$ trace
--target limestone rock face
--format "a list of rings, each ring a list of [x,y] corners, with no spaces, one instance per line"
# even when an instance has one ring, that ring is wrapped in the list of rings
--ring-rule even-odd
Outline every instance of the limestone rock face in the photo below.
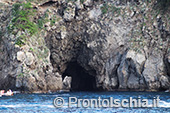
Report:
[[[66,76],[63,81],[63,89],[66,90],[70,90],[71,88],[72,77],[70,77]]]
[[[34,61],[34,55],[33,57],[32,53],[28,52],[26,52],[26,59],[25,63],[28,65],[32,65]]]
[[[159,89],[161,86],[161,82],[162,82],[164,81],[159,82],[160,76],[162,79],[162,81],[163,79],[165,77],[162,78],[162,76],[164,76],[166,75],[164,68],[165,70],[165,66],[163,62],[163,58],[161,56],[155,55],[154,56],[150,56],[150,58],[146,60],[146,62],[144,66],[145,67],[143,73],[143,75],[145,79],[146,83],[148,86],[148,88],[153,89]],[[163,86],[165,86],[164,84]]]
[[[121,63],[118,69],[119,84],[119,88],[122,89],[128,89],[126,88],[133,89],[137,89],[139,90],[143,88],[145,84],[144,83],[144,79],[142,74],[142,70],[145,60],[146,60],[144,55],[137,53],[133,51],[128,51],[127,54],[125,54]]]
[[[47,85],[47,89],[51,91],[55,91],[63,89],[62,88],[62,78],[61,77],[49,76],[48,76],[44,79],[46,79]]]
[[[167,76],[162,76],[159,78],[160,84],[161,82],[161,87],[165,89],[168,89],[170,84],[169,79],[169,77]]]
[[[93,6],[93,0],[85,0],[83,4],[86,6]]]
[[[170,54],[168,58],[168,63],[170,63]]]
[[[75,3],[77,9],[80,10],[84,8],[84,7],[80,0],[77,0]]]
[[[68,4],[68,7],[65,9],[63,18],[65,19],[63,20],[70,21],[73,19],[74,19],[75,15],[75,7],[70,1]]]
[[[27,30],[17,29],[15,28],[12,33],[8,31],[8,26],[11,26],[12,19],[14,16],[10,13],[12,9],[11,5],[15,3],[5,3],[0,1],[3,5],[0,5],[0,85],[0,89],[9,89],[33,92],[41,92],[56,91],[64,89],[68,90],[72,89],[82,91],[92,90],[107,91],[123,90],[134,91],[156,91],[169,89],[170,85],[170,52],[169,47],[170,37],[169,20],[160,17],[164,15],[153,16],[154,11],[152,7],[151,3],[147,4],[142,1],[138,3],[131,1],[128,4],[126,0],[110,1],[103,3],[102,1],[92,0],[77,1],[57,0],[47,1],[49,0],[35,0],[32,4],[37,13],[29,20],[36,24],[38,29],[34,35],[30,35]],[[20,39],[21,36],[26,36],[26,39]]]

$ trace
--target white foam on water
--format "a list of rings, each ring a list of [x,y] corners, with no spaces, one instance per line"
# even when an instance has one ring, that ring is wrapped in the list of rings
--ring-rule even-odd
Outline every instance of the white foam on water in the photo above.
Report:
[[[34,104],[19,104],[15,105],[0,105],[0,107],[13,108],[27,107],[42,107],[55,108],[53,105],[48,105]]]
[[[70,94],[62,94],[62,96],[70,96]]]
[[[17,104],[15,105],[0,105],[0,107],[10,108],[14,108],[27,107],[42,107],[51,108],[55,108],[55,106],[53,105],[46,105],[42,104],[44,105],[40,104]],[[170,102],[162,101],[163,100],[159,101],[159,107],[168,108],[170,108]],[[68,103],[64,103],[66,104],[61,108],[68,108]],[[149,104],[148,107],[153,107],[153,104]],[[73,106],[71,107],[75,107],[77,106]],[[119,109],[121,109],[120,107]]]
[[[160,100],[158,106],[159,107],[166,108],[170,108],[170,102],[168,102]],[[153,107],[154,105],[153,104],[149,104],[148,107]]]
[[[162,101],[159,102],[159,107],[161,107],[170,108],[170,102]]]
[[[39,105],[42,107],[54,108],[55,108],[54,105]]]

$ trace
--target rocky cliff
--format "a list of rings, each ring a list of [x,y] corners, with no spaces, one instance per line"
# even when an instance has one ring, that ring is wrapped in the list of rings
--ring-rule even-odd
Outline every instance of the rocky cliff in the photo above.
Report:
[[[159,1],[117,0],[61,0],[42,0],[44,1],[33,0],[30,2],[1,0],[0,3],[0,82],[0,89],[9,89],[33,92],[38,92],[57,91],[63,89],[78,91],[112,91],[116,90],[135,91],[161,91],[169,89],[170,85],[170,18],[169,5],[158,0]]]

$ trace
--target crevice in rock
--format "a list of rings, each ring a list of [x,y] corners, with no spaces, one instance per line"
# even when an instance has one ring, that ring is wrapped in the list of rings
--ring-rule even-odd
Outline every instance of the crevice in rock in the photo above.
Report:
[[[42,4],[37,7],[36,5],[35,8],[38,8],[40,12],[41,11],[44,12],[48,9],[49,9],[58,5],[56,1],[50,1],[46,2]]]
[[[168,62],[168,58],[164,58],[165,67],[165,71],[166,71],[168,76],[170,77],[170,63]]]
[[[39,6],[43,8],[44,7],[52,6],[53,5],[57,3],[54,1],[50,1],[46,2]]]
[[[62,76],[63,80],[66,76],[71,76],[72,78],[71,87],[71,91],[94,91],[98,90],[96,88],[96,80],[94,76],[88,74],[86,70],[84,69],[75,61],[76,62],[70,62],[67,67],[65,71]]]

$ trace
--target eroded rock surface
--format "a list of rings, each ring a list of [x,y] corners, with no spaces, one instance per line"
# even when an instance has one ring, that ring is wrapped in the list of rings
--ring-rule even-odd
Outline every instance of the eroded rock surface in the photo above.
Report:
[[[102,1],[86,0],[81,3],[81,0],[73,1],[67,1],[53,0],[52,5],[46,7],[43,11],[39,10],[52,2],[46,0],[39,2],[38,0],[32,4],[39,8],[36,9],[37,12],[33,22],[34,22],[41,25],[36,34],[29,37],[23,45],[17,45],[16,42],[19,36],[27,34],[27,31],[19,31],[15,34],[7,31],[7,27],[11,21],[11,4],[2,4],[0,12],[0,24],[2,33],[0,35],[0,55],[0,89],[12,89],[33,92],[38,92],[57,91],[62,89],[81,90],[101,90],[110,91],[119,90],[152,91],[167,90],[170,86],[170,56],[169,45],[170,29],[168,28],[169,24],[167,20],[163,20],[163,15],[153,16],[152,3],[148,5],[144,2],[133,2],[127,3],[124,1],[110,1],[106,4]],[[150,20],[152,16],[154,20]],[[40,22],[44,22],[42,26]],[[139,8],[143,7],[145,10]],[[158,39],[161,38],[162,42]],[[153,30],[155,34],[152,33]]]

